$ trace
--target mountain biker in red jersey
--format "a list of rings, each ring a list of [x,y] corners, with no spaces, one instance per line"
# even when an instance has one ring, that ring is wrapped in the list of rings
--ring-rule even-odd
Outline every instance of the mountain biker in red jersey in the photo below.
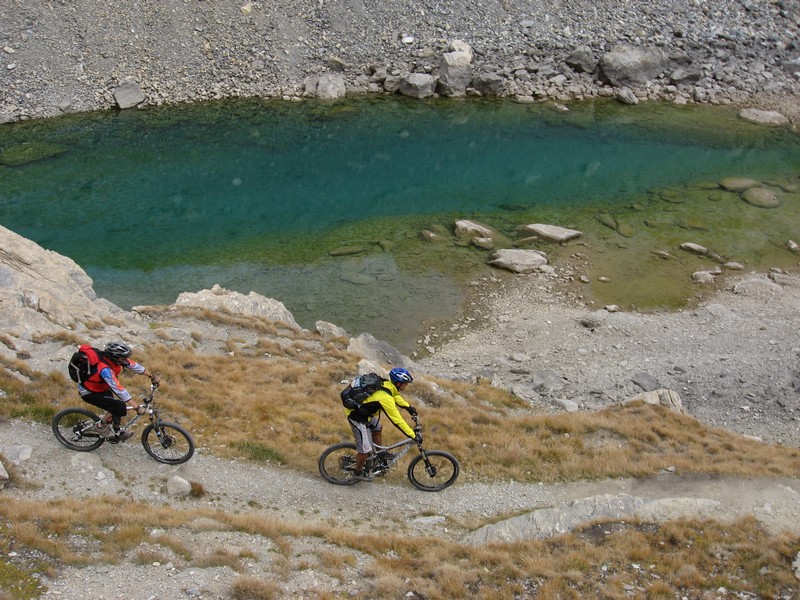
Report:
[[[350,409],[346,409],[349,423],[353,432],[357,449],[354,477],[367,481],[372,479],[371,475],[365,471],[364,467],[368,457],[373,448],[373,444],[382,445],[382,426],[380,422],[381,411],[385,413],[395,426],[411,439],[421,442],[422,438],[420,434],[415,433],[400,414],[398,406],[403,408],[412,415],[416,415],[417,411],[400,394],[413,379],[411,375],[405,368],[392,368],[389,373],[390,380],[383,383],[382,387],[362,402],[362,411],[357,413]]]
[[[133,401],[133,396],[120,384],[118,376],[124,369],[149,377],[154,384],[161,382],[155,374],[148,372],[145,367],[131,359],[132,351],[128,345],[122,342],[109,342],[97,356],[97,371],[85,381],[78,384],[78,391],[83,401],[107,411],[96,424],[97,434],[113,442],[122,441],[132,436],[134,432],[126,432],[120,437],[120,422],[127,412],[127,403]],[[81,346],[81,350],[94,354],[90,346]],[[138,410],[139,406],[135,402],[131,405]]]

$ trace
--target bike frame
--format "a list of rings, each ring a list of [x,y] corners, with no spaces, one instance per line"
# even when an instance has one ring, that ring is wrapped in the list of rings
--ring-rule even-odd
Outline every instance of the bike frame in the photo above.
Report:
[[[120,424],[120,432],[126,431],[134,426],[140,418],[146,415],[150,421],[156,428],[156,433],[160,438],[161,432],[157,426],[160,420],[157,408],[154,406],[155,398],[155,393],[159,386],[151,383],[151,393],[143,399],[146,409],[145,413],[141,414],[136,414],[124,424]],[[88,423],[85,427],[81,429],[81,433],[85,433],[93,429],[95,423]],[[127,411],[135,411],[134,407],[127,407]]]
[[[429,466],[428,458],[422,444],[415,441],[414,439],[408,438],[387,446],[379,445],[372,441],[373,450],[369,457],[367,465],[371,465],[370,470],[373,470],[383,465],[376,464],[375,460],[380,452],[388,452],[399,448],[403,448],[395,454],[391,460],[385,463],[384,469],[387,470],[406,455],[411,450],[412,445],[416,445],[424,460],[427,467]],[[414,431],[418,434],[421,433],[421,427],[418,419],[416,415],[412,415],[415,425]]]
[[[373,442],[373,447],[374,449],[370,456],[374,456],[381,452],[386,452],[398,448],[403,448],[400,452],[396,453],[392,460],[388,464],[390,465],[401,459],[404,455],[410,451],[412,444],[416,443],[411,439],[407,439],[388,446],[379,445]],[[419,451],[422,451],[421,446]]]
[[[121,431],[125,431],[130,428],[143,416],[147,415],[150,421],[155,425],[159,422],[159,417],[157,409],[154,405],[155,399],[155,393],[159,386],[151,383],[151,393],[142,400],[146,408],[145,413],[141,414],[137,413],[126,423],[120,427]],[[127,411],[135,411],[134,407],[128,407]]]

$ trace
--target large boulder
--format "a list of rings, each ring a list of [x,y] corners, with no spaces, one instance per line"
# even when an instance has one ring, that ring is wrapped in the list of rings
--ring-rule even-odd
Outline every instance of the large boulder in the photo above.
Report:
[[[437,78],[431,75],[422,73],[413,73],[401,80],[398,89],[399,93],[406,96],[417,98],[424,98],[432,96],[435,92],[437,82]]]
[[[337,99],[346,97],[346,86],[344,76],[337,73],[327,73],[320,76],[319,80],[316,87],[316,96],[321,99]]]
[[[621,45],[615,47],[601,58],[599,63],[601,78],[615,87],[621,87],[643,83],[653,79],[662,74],[669,67],[669,57],[661,48],[638,47],[626,45]]]
[[[474,75],[472,83],[473,88],[481,94],[492,96],[497,95],[501,92],[506,81],[504,77],[497,73],[482,73]]]
[[[121,109],[126,109],[133,108],[144,102],[146,98],[138,84],[132,79],[128,78],[121,83],[113,92],[113,96],[117,105]]]
[[[494,266],[520,274],[527,274],[538,270],[543,266],[547,264],[547,259],[545,254],[536,250],[512,249],[501,249],[494,253],[489,262],[490,265]]]
[[[437,89],[439,93],[445,96],[465,96],[467,87],[470,85],[472,78],[472,52],[468,45],[466,48],[461,50],[446,53],[442,56],[439,67],[439,79]]]

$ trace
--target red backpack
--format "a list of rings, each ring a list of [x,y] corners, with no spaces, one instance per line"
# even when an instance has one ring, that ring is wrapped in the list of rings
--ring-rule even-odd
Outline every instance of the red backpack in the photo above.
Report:
[[[87,389],[91,389],[92,385],[101,383],[101,379],[99,373],[103,368],[108,367],[117,372],[114,368],[115,365],[105,361],[101,357],[101,351],[84,343],[72,356],[68,365],[68,372],[71,379],[77,383],[84,385]],[[91,385],[86,386],[87,382]],[[103,391],[101,390],[91,390],[94,391]]]

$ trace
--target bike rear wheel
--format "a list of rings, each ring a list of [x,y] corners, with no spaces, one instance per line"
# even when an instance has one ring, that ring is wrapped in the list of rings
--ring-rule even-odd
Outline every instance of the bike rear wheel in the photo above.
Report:
[[[57,440],[68,449],[81,452],[87,452],[95,450],[103,444],[105,440],[94,430],[94,424],[101,418],[89,410],[80,408],[67,408],[57,413],[52,420],[52,430]]]
[[[326,449],[319,458],[318,463],[319,472],[325,480],[333,484],[340,485],[351,485],[360,481],[354,478],[353,473],[355,468],[356,452],[356,445],[352,443],[341,443],[332,446]]]
[[[191,435],[181,426],[173,423],[165,422],[160,422],[156,424],[150,423],[144,429],[141,436],[141,442],[146,452],[157,461],[166,464],[180,464],[189,460],[194,454],[195,446]]]
[[[460,465],[454,456],[446,452],[433,450],[422,453],[413,458],[409,464],[407,473],[410,481],[417,488],[424,491],[441,491],[454,483],[460,472]]]

